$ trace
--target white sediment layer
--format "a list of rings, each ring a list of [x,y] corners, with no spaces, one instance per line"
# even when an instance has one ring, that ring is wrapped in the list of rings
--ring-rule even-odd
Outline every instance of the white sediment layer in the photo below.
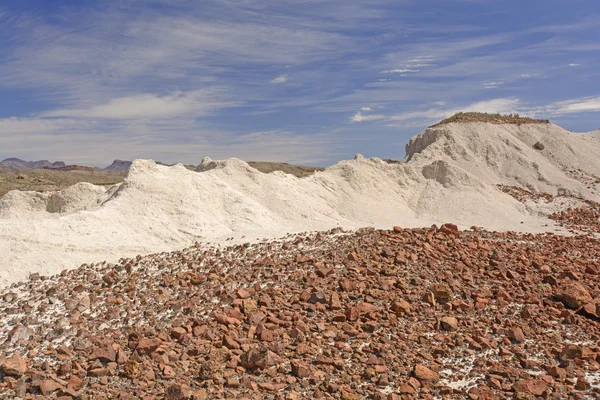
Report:
[[[460,123],[427,129],[409,141],[405,163],[389,164],[377,158],[367,159],[357,156],[354,160],[344,161],[306,178],[299,178],[279,172],[263,174],[237,159],[216,162],[206,158],[196,173],[180,165],[165,167],[148,160],[135,160],[124,183],[106,189],[83,182],[63,191],[51,194],[11,191],[0,199],[0,286],[24,279],[32,272],[53,274],[83,263],[178,249],[199,241],[221,243],[232,237],[235,242],[283,236],[287,233],[328,229],[335,227],[354,228],[366,226],[389,228],[395,225],[413,227],[452,222],[462,227],[482,226],[492,230],[508,230],[537,232],[553,230],[545,216],[552,211],[552,205],[536,208],[535,204],[526,206],[498,190],[497,184],[514,185],[552,194],[567,193],[584,198],[599,200],[593,182],[600,174],[600,133],[575,134],[551,124],[499,125],[480,123]],[[532,147],[538,140],[546,146],[541,152]]]

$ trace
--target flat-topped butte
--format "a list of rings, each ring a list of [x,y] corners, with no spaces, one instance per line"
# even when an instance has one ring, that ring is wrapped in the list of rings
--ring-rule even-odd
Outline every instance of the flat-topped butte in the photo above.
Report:
[[[513,124],[517,125],[528,124],[549,124],[550,120],[536,119],[527,117],[523,117],[518,114],[510,114],[506,115],[474,112],[459,112],[450,117],[443,120],[431,126],[432,127],[440,126],[451,123],[459,123],[480,122],[498,124]]]

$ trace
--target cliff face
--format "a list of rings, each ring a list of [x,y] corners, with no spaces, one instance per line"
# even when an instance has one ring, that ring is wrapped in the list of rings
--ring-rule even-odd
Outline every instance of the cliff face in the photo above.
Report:
[[[600,153],[600,141],[597,133],[572,133],[552,124],[523,124],[519,125],[482,123],[476,123],[451,123],[429,128],[412,138],[406,146],[406,163],[414,165],[420,164],[433,160],[444,161],[456,168],[466,170],[487,184],[498,184],[520,186],[533,191],[555,194],[567,192],[587,198],[598,196],[590,187],[600,176],[600,165],[596,156]]]

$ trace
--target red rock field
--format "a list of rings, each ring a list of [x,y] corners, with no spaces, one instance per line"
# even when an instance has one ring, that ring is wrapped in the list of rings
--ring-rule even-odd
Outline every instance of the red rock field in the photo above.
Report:
[[[566,237],[550,234],[495,233],[476,228],[461,231],[449,223],[439,228],[341,231],[291,236],[279,241],[210,249],[200,245],[180,251],[88,265],[48,278],[33,274],[28,281],[5,288],[0,295],[0,314],[3,321],[0,365],[4,376],[1,389],[4,398],[115,399],[154,398],[181,399],[278,399],[331,398],[338,399],[467,398],[474,399],[595,398],[600,396],[600,286],[598,281],[600,242],[589,236]]]

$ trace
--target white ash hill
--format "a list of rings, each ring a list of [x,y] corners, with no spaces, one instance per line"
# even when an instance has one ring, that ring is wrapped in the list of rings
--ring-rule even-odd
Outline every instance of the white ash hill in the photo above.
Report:
[[[25,279],[29,273],[54,274],[83,263],[179,249],[199,241],[217,244],[252,241],[283,236],[288,233],[331,229],[335,227],[354,228],[369,226],[386,229],[396,225],[415,227],[452,222],[462,227],[481,226],[492,230],[540,232],[554,229],[544,212],[523,204],[498,189],[497,184],[514,185],[551,194],[566,193],[586,199],[597,200],[597,178],[600,174],[600,133],[575,134],[549,123],[498,123],[461,121],[446,123],[426,129],[408,142],[405,161],[391,164],[377,158],[355,157],[303,178],[280,172],[263,174],[237,158],[215,162],[206,157],[195,173],[182,165],[162,166],[148,160],[134,160],[124,183],[107,188],[81,183],[57,193],[11,192],[0,198],[0,286]]]

